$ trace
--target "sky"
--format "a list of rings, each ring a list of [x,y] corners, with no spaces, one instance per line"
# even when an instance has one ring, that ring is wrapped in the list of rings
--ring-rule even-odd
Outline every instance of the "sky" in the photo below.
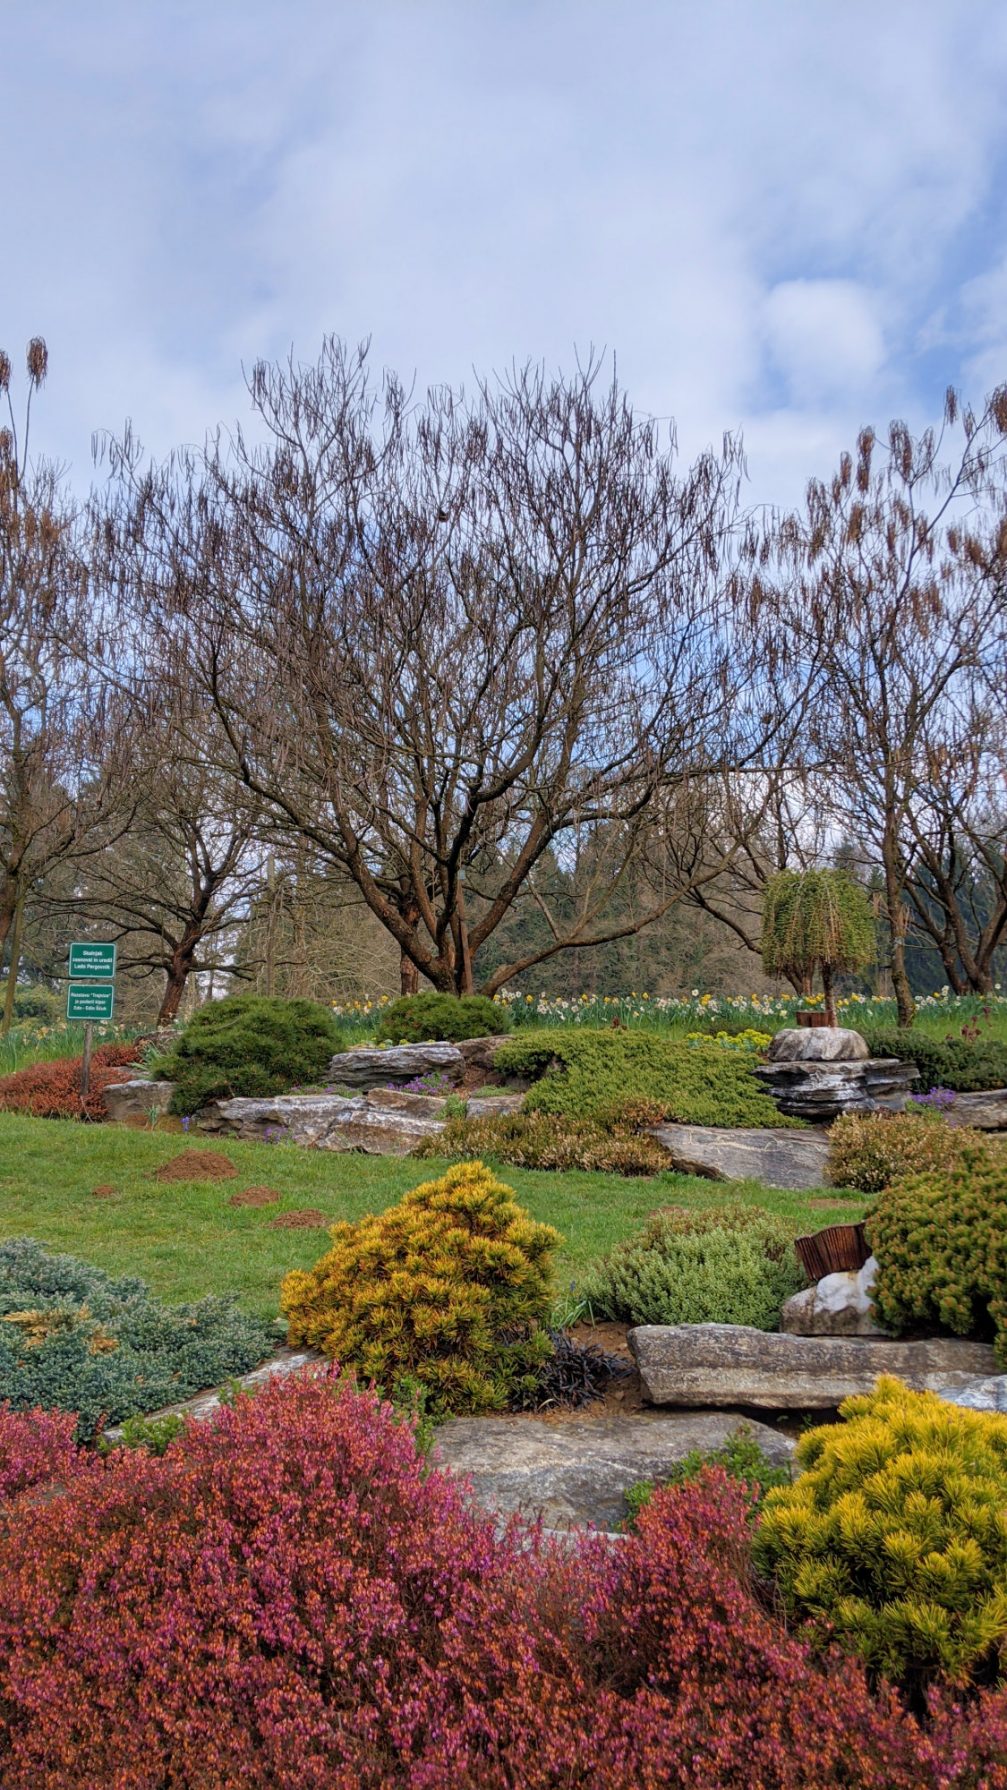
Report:
[[[809,476],[827,476],[862,426],[903,416],[916,428],[937,417],[949,382],[977,403],[1007,372],[1007,8],[1000,0],[687,0],[104,0],[0,0],[0,149],[6,174],[0,241],[0,342],[19,365],[29,335],[47,337],[50,375],[36,412],[34,446],[65,462],[74,485],[90,483],[92,432],[132,425],[155,455],[249,414],[242,370],[262,356],[313,360],[325,333],[372,341],[372,360],[424,388],[532,359],[568,369],[591,345],[610,354],[638,411],[675,424],[684,455],[742,431],[753,502],[796,502]]]

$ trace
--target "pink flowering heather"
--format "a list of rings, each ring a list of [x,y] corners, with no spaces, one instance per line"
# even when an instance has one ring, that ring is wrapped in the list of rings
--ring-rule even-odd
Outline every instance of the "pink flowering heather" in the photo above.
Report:
[[[0,1415],[0,1457],[14,1496],[0,1510],[0,1784],[12,1790],[508,1790],[1007,1790],[1007,1698],[990,1691],[967,1708],[936,1699],[924,1730],[886,1693],[872,1695],[856,1661],[816,1661],[759,1597],[748,1566],[746,1494],[717,1472],[654,1498],[635,1537],[615,1546],[594,1538],[558,1551],[513,1526],[502,1532],[472,1510],[451,1478],[428,1468],[386,1406],[322,1373],[274,1385],[177,1439],[162,1458],[124,1451],[103,1462],[73,1447],[67,1420]]]
[[[65,1481],[78,1467],[79,1453],[74,1440],[75,1416],[70,1413],[37,1410],[15,1413],[6,1401],[0,1405],[0,1505],[28,1488],[41,1487],[54,1480]]]

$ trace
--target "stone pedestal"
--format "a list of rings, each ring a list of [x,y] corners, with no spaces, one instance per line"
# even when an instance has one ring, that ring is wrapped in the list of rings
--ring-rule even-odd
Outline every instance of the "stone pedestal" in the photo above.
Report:
[[[786,1028],[775,1035],[768,1051],[768,1062],[754,1070],[785,1115],[826,1123],[846,1111],[872,1111],[883,1105],[901,1106],[920,1075],[914,1065],[896,1059],[871,1059],[866,1041],[859,1032],[843,1027]]]

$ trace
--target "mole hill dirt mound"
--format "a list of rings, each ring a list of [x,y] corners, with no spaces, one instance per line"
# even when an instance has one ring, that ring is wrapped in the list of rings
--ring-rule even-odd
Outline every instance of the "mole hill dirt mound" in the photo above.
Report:
[[[216,1181],[235,1177],[239,1171],[226,1156],[213,1151],[186,1150],[162,1165],[155,1173],[153,1178],[160,1183],[175,1182]]]

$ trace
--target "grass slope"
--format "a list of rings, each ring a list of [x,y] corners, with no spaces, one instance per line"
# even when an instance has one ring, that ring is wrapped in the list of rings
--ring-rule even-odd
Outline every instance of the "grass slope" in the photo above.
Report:
[[[140,1274],[162,1299],[194,1299],[211,1292],[233,1292],[247,1311],[268,1317],[277,1314],[279,1280],[290,1267],[309,1267],[328,1245],[325,1230],[269,1230],[269,1220],[280,1212],[305,1207],[321,1209],[335,1221],[383,1210],[409,1188],[442,1173],[446,1163],[307,1151],[291,1145],[259,1145],[30,1118],[0,1112],[0,1236],[29,1235],[111,1272]],[[535,1219],[555,1225],[566,1240],[556,1262],[559,1288],[564,1294],[598,1256],[638,1227],[651,1210],[671,1203],[706,1207],[746,1199],[812,1228],[861,1216],[865,1201],[837,1194],[834,1209],[810,1204],[815,1196],[767,1189],[754,1182],[721,1183],[671,1174],[647,1180],[587,1172],[550,1173],[503,1167],[500,1172]],[[236,1179],[207,1184],[158,1184],[151,1175],[189,1142],[226,1153],[239,1171]],[[254,1183],[274,1187],[283,1196],[277,1205],[253,1209],[228,1206],[229,1194]],[[106,1183],[119,1189],[115,1198],[95,1199],[92,1189]]]

